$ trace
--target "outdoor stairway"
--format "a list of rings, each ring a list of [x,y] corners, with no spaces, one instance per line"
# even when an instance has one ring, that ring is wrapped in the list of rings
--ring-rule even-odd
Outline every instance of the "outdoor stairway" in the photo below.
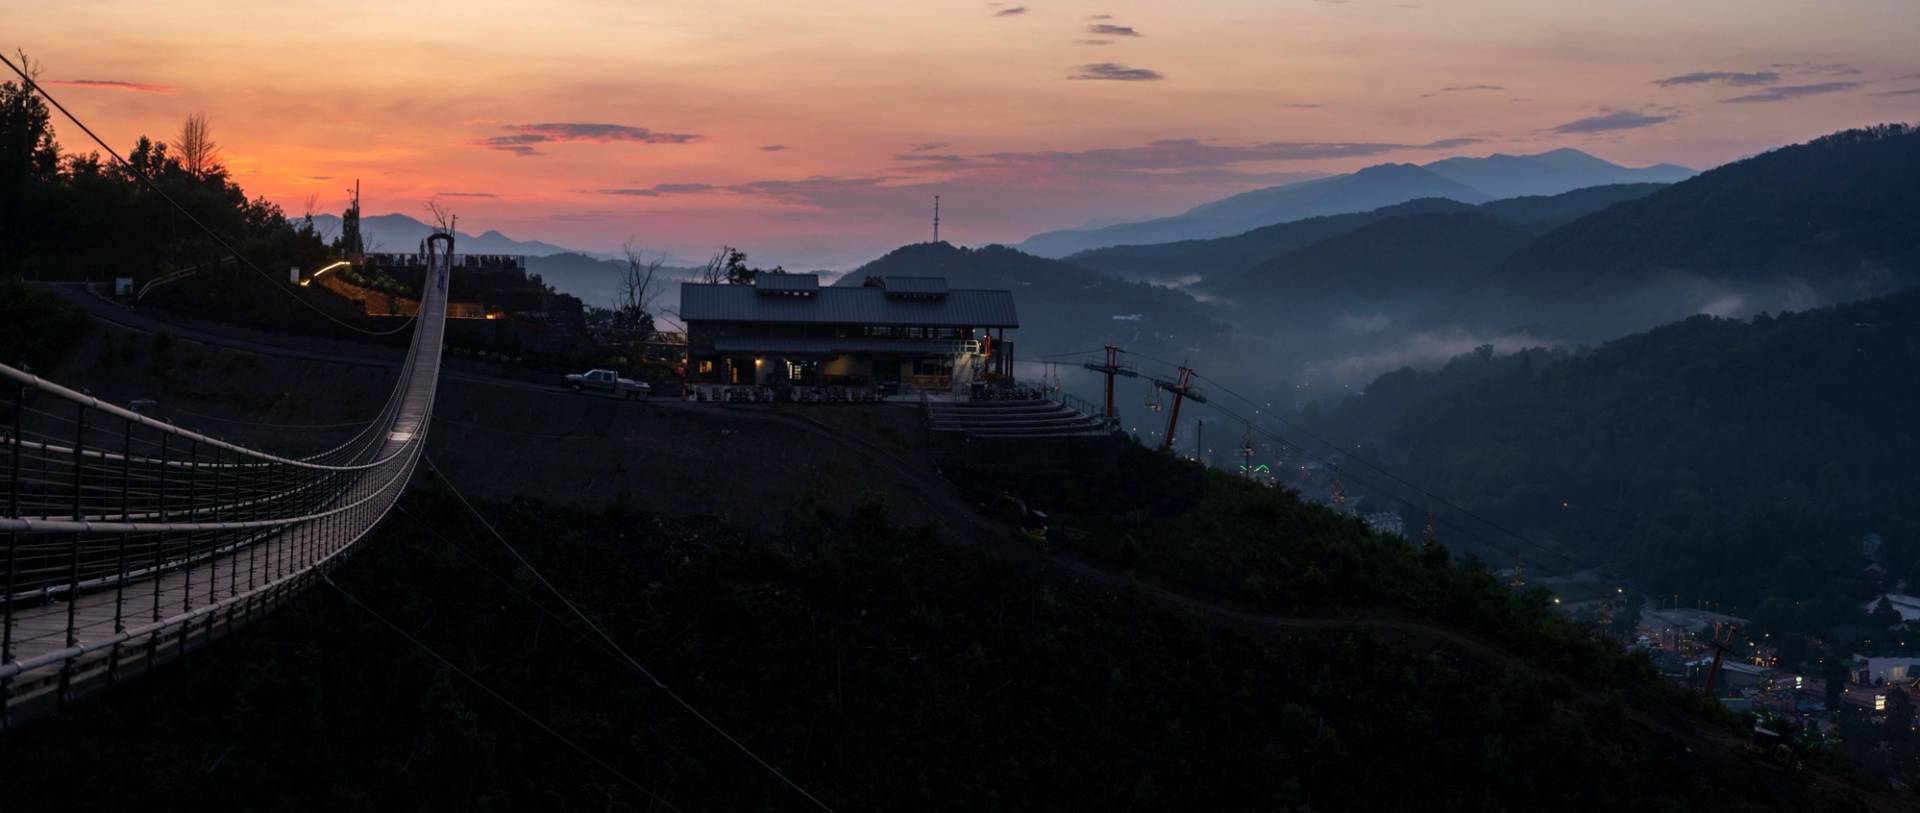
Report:
[[[928,429],[937,434],[952,434],[980,438],[1098,437],[1111,434],[1112,430],[1107,421],[1097,416],[1088,415],[1060,403],[1042,399],[1013,401],[983,401],[927,404]]]

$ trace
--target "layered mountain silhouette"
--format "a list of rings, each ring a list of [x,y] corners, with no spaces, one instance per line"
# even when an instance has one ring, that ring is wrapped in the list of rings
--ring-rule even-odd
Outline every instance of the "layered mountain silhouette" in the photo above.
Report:
[[[1477,212],[1517,224],[1557,226],[1620,202],[1651,194],[1663,184],[1621,184],[1583,189],[1552,196],[1533,196],[1498,200],[1475,206],[1457,201],[1437,198],[1422,198],[1361,213],[1317,217],[1267,226],[1229,237],[1159,244],[1111,247],[1073,254],[1066,260],[1123,278],[1177,282],[1189,285],[1200,280],[1221,281],[1236,277],[1285,254],[1396,217],[1443,213]]]
[[[488,230],[477,235],[456,231],[456,251],[468,254],[504,254],[534,257],[570,253],[605,259],[616,259],[615,255],[581,250],[537,240],[516,240],[496,230]],[[418,250],[420,244],[434,229],[427,224],[403,213],[362,217],[362,229],[371,250],[404,253]],[[329,214],[317,214],[312,220],[323,233],[338,234],[340,227],[340,217]],[[649,255],[663,256],[669,265],[690,265],[685,260],[656,251],[648,251]]]
[[[1901,124],[1846,131],[1804,144],[1779,148],[1711,171],[1648,196],[1608,208],[1549,233],[1499,264],[1488,284],[1559,298],[1583,297],[1680,275],[1693,278],[1802,284],[1825,300],[1867,296],[1920,282],[1920,129]]]
[[[1506,197],[1557,194],[1595,185],[1680,181],[1692,175],[1692,170],[1667,164],[1643,168],[1625,168],[1570,148],[1534,155],[1447,159],[1422,166],[1385,163],[1342,175],[1251,191],[1198,206],[1177,216],[1091,229],[1055,231],[1036,235],[1017,246],[1028,253],[1056,257],[1108,246],[1158,243],[1229,236],[1264,226],[1318,216],[1362,212],[1421,198],[1441,198],[1473,204]]]

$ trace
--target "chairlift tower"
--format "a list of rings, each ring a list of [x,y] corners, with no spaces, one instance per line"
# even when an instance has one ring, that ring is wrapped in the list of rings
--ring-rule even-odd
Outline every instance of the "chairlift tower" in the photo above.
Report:
[[[1108,344],[1105,348],[1105,360],[1104,364],[1083,363],[1084,368],[1105,375],[1105,395],[1104,416],[1110,420],[1118,420],[1117,410],[1114,393],[1116,376],[1137,377],[1137,372],[1131,363],[1122,361],[1117,357],[1126,351]]]
[[[1208,402],[1204,392],[1194,387],[1191,381],[1194,370],[1188,367],[1182,366],[1178,368],[1176,379],[1171,381],[1160,379],[1153,379],[1154,387],[1170,392],[1173,396],[1167,427],[1161,446],[1162,451],[1172,450],[1181,405],[1184,400],[1191,400],[1201,403]]]

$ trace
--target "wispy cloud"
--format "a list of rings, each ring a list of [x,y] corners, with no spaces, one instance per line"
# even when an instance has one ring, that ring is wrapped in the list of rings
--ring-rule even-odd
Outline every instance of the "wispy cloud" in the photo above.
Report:
[[[1470,137],[1458,137],[1438,140],[1418,146],[1423,149],[1451,149],[1483,143],[1486,139]]]
[[[554,143],[583,142],[603,143],[624,142],[655,144],[683,144],[702,140],[703,136],[696,134],[670,133],[654,131],[643,127],[601,123],[540,123],[534,124],[509,125],[510,134],[481,139],[473,143],[477,146],[527,156],[542,154],[535,145]]]
[[[1088,15],[1087,19],[1092,20],[1106,20],[1113,19],[1113,14],[1101,14]]]
[[[1441,88],[1441,92],[1461,92],[1484,91],[1498,91],[1505,90],[1504,86],[1489,84],[1476,84],[1472,85],[1453,86]]]
[[[760,146],[759,149],[763,151],[773,152],[784,151],[788,149],[787,145],[779,144],[771,144]]]
[[[483,192],[448,191],[434,193],[438,197],[467,198],[496,198],[500,196],[495,193]]]
[[[1280,105],[1285,108],[1296,109],[1318,109],[1325,106],[1320,103],[1287,103]]]
[[[1587,134],[1644,128],[1675,120],[1675,115],[1665,113],[1641,112],[1630,110],[1612,110],[1593,116],[1572,121],[1550,128],[1550,132],[1562,134]]]
[[[1739,87],[1768,85],[1780,81],[1780,75],[1772,71],[1742,72],[1716,71],[1703,71],[1678,75],[1656,80],[1652,84],[1663,87],[1700,84],[1716,84]]]
[[[1113,24],[1102,24],[1088,25],[1085,30],[1087,33],[1105,36],[1138,37],[1143,36],[1132,27]]]
[[[1848,91],[1860,86],[1860,82],[1848,81],[1839,81],[1804,85],[1775,86],[1757,93],[1730,98],[1721,101],[1729,103],[1755,103],[1785,101],[1802,97]]]
[[[1920,95],[1920,88],[1913,88],[1909,89],[1878,92],[1872,95],[1880,97],[1891,97],[1915,95]]]
[[[923,152],[937,150],[950,146],[945,142],[923,142],[908,145],[909,149],[916,152]]]
[[[1066,77],[1071,80],[1130,81],[1152,81],[1164,79],[1164,75],[1151,69],[1127,67],[1118,63],[1093,63],[1077,66],[1074,73]]]
[[[74,79],[72,80],[37,80],[38,84],[46,86],[62,86],[89,89],[111,90],[155,94],[172,94],[176,89],[169,85],[117,80]]]
[[[1026,6],[1016,6],[1014,7],[1004,8],[994,12],[993,16],[998,17],[1009,17],[1023,15],[1027,12]]]
[[[766,180],[727,185],[692,183],[664,184],[639,188],[612,188],[583,190],[591,194],[634,197],[658,197],[683,194],[720,193],[757,197],[792,205],[832,207],[841,204],[849,195],[869,192],[897,179],[886,176],[857,177],[813,176],[796,180]]]
[[[1073,40],[1074,44],[1093,46],[1099,46],[1110,45],[1114,41],[1101,39],[1081,39]]]

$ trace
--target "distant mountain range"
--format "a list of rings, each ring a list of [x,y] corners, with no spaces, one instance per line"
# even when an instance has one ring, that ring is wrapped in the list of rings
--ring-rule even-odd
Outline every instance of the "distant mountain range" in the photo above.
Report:
[[[1803,144],[1783,147],[1721,167],[1639,199],[1612,206],[1556,230],[1500,263],[1488,280],[1488,286],[1526,291],[1558,299],[1581,299],[1681,275],[1698,279],[1777,283],[1803,287],[1823,301],[1861,298],[1920,283],[1920,128],[1901,124],[1841,132]]]
[[[496,230],[489,230],[476,235],[456,231],[456,252],[473,254],[498,254],[544,256],[568,253],[603,259],[619,259],[616,254],[586,251],[536,240],[515,240]],[[398,213],[363,217],[362,232],[368,238],[369,250],[402,253],[417,251],[421,243],[433,230],[431,226],[410,216]],[[329,214],[314,215],[314,223],[324,233],[338,235],[340,228],[340,217]],[[670,265],[690,265],[685,260],[662,252],[649,250],[648,255],[662,257]]]
[[[1615,204],[1653,193],[1663,184],[1620,184],[1582,189],[1551,196],[1530,196],[1492,201],[1478,206],[1443,198],[1422,198],[1358,213],[1315,217],[1263,227],[1229,237],[1158,244],[1118,246],[1073,254],[1066,260],[1123,278],[1193,285],[1203,280],[1215,282],[1229,280],[1291,252],[1392,218],[1430,214],[1478,212],[1497,219],[1520,225],[1559,225]]]
[[[1599,185],[1676,182],[1695,175],[1693,170],[1669,164],[1640,168],[1619,166],[1571,148],[1532,155],[1517,156],[1498,154],[1482,158],[1451,158],[1421,166],[1409,164],[1381,164],[1352,173],[1256,190],[1195,207],[1181,215],[1096,228],[1048,232],[1033,236],[1017,247],[1040,256],[1060,257],[1096,248],[1230,236],[1264,226],[1315,217],[1367,211],[1420,198],[1441,198],[1473,204],[1515,196],[1553,195]]]

